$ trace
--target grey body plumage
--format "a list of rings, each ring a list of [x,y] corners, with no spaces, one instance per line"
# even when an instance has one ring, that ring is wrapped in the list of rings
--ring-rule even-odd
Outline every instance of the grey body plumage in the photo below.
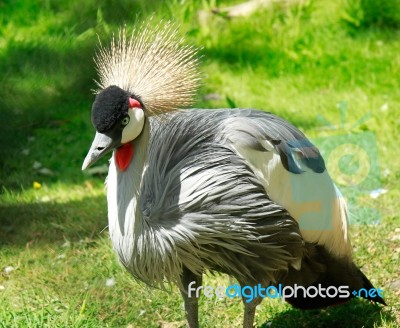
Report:
[[[98,132],[83,165],[83,170],[106,153],[114,149],[106,182],[110,236],[114,247],[122,263],[133,276],[151,286],[161,287],[166,283],[175,283],[180,288],[184,302],[188,327],[198,327],[198,299],[188,297],[187,288],[191,281],[201,284],[202,274],[207,271],[224,272],[236,278],[241,285],[274,284],[312,286],[320,284],[324,287],[346,285],[353,289],[373,287],[353,262],[347,228],[346,203],[326,170],[324,161],[317,148],[296,128],[286,121],[272,114],[251,109],[177,110],[178,106],[186,106],[199,82],[196,67],[195,50],[183,47],[170,26],[162,28],[160,34],[146,26],[140,29],[136,45],[133,36],[128,42],[125,32],[121,32],[118,40],[109,51],[102,49],[98,58],[100,89],[92,110],[92,120]],[[299,297],[285,299],[298,308],[318,308],[342,302],[339,298],[314,298]],[[255,308],[262,298],[258,297],[245,305],[243,327],[253,327]],[[304,217],[304,195],[313,201],[309,210],[313,215]],[[385,303],[381,297],[367,297],[376,302]]]
[[[253,114],[255,119],[260,113],[248,110],[194,110],[181,112],[163,120],[152,120],[150,128],[151,134],[144,163],[144,170],[137,201],[140,207],[142,224],[146,226],[146,236],[151,230],[154,235],[143,244],[158,243],[155,248],[140,259],[141,251],[133,250],[133,258],[124,265],[139,279],[151,285],[160,285],[166,277],[170,281],[178,282],[182,267],[187,267],[193,272],[199,274],[207,269],[213,269],[256,281],[257,274],[248,268],[263,267],[262,273],[265,281],[274,281],[273,273],[279,270],[287,270],[289,264],[301,258],[304,244],[297,224],[283,208],[268,199],[265,190],[244,160],[233,151],[229,145],[231,136],[239,132],[223,129],[225,121],[234,117],[251,119]],[[127,207],[131,198],[126,197]],[[249,134],[248,139],[253,137]]]

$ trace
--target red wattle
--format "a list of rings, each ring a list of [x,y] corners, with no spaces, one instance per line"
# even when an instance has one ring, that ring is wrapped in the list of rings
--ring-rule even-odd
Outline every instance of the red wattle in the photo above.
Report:
[[[133,146],[131,143],[127,143],[117,148],[116,153],[115,160],[118,167],[121,171],[125,171],[128,167],[131,161],[133,154]]]
[[[134,99],[130,97],[129,98],[129,107],[132,108],[141,108],[140,102],[135,99]]]

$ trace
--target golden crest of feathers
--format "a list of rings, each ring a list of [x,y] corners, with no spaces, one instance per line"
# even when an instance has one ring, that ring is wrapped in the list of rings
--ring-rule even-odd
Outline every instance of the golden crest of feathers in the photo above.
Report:
[[[114,37],[109,48],[101,46],[95,60],[96,65],[99,76],[98,86],[103,89],[113,84],[140,98],[148,114],[160,114],[191,105],[196,94],[200,81],[200,75],[198,69],[197,49],[184,44],[184,40],[177,34],[177,27],[170,23],[158,24],[154,29],[148,24],[144,24],[133,32],[129,38],[125,28],[120,30],[117,39]]]

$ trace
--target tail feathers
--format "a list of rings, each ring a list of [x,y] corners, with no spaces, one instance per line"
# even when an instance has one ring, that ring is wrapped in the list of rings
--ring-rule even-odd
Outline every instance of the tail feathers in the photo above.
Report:
[[[380,303],[384,305],[387,305],[382,297],[377,293],[363,293],[365,294],[360,293],[363,298],[376,302],[376,303]],[[363,283],[363,288],[367,291],[374,289],[374,287],[367,277],[363,274],[361,270],[357,269],[358,272],[362,279]]]
[[[332,255],[322,247],[316,246],[303,261],[301,270],[290,269],[285,278],[281,280],[282,284],[288,286],[303,286],[312,292],[306,294],[301,291],[293,296],[284,299],[293,306],[300,309],[315,309],[322,308],[343,303],[354,297],[359,296],[380,304],[387,305],[379,294],[380,290],[375,288],[364,274],[347,258],[338,258]],[[313,279],[310,284],[310,271],[313,271],[313,275],[317,274],[317,279]],[[314,294],[317,289],[319,293]],[[314,270],[318,268],[317,272]]]

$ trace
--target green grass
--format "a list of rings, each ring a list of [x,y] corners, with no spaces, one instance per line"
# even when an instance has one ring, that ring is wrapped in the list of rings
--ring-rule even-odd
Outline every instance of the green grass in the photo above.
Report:
[[[168,327],[169,322],[181,327],[184,319],[182,303],[177,289],[167,292],[150,289],[133,280],[118,263],[108,240],[106,202],[103,189],[104,174],[90,176],[82,173],[80,168],[94,132],[89,119],[95,75],[92,57],[96,50],[98,37],[105,41],[122,23],[132,27],[137,19],[145,19],[155,11],[155,19],[175,19],[191,44],[201,47],[204,83],[196,106],[210,108],[235,106],[260,108],[280,115],[295,124],[317,143],[329,163],[331,151],[348,139],[365,149],[373,166],[365,184],[343,181],[341,188],[352,205],[352,212],[362,224],[351,226],[355,260],[375,286],[383,288],[388,307],[382,308],[355,299],[346,305],[320,311],[300,312],[277,300],[265,300],[257,310],[256,323],[258,327],[388,327],[400,326],[400,291],[390,286],[399,276],[399,234],[400,162],[397,158],[400,126],[400,54],[399,30],[374,27],[359,29],[343,24],[347,6],[341,2],[313,1],[291,9],[274,8],[243,18],[229,20],[211,15],[206,23],[197,19],[199,9],[208,10],[216,5],[227,5],[239,1],[173,1],[168,3],[137,1],[28,1],[18,0],[0,2],[0,188],[0,327]],[[201,297],[201,322],[203,327],[237,327],[241,325],[242,305],[238,299],[211,300]],[[205,284],[214,286],[230,282],[225,276],[207,276]],[[389,190],[375,200],[369,196],[370,191],[379,187]],[[358,165],[350,156],[342,163],[351,173]],[[377,212],[380,219],[379,224],[365,224]],[[106,286],[106,280],[114,278],[115,286]],[[206,100],[211,93],[218,95],[215,100]],[[15,269],[8,273],[3,270],[10,265]],[[34,181],[42,184],[38,190],[33,187]],[[50,170],[52,175],[44,174],[43,168]],[[337,171],[333,178],[341,179]]]

